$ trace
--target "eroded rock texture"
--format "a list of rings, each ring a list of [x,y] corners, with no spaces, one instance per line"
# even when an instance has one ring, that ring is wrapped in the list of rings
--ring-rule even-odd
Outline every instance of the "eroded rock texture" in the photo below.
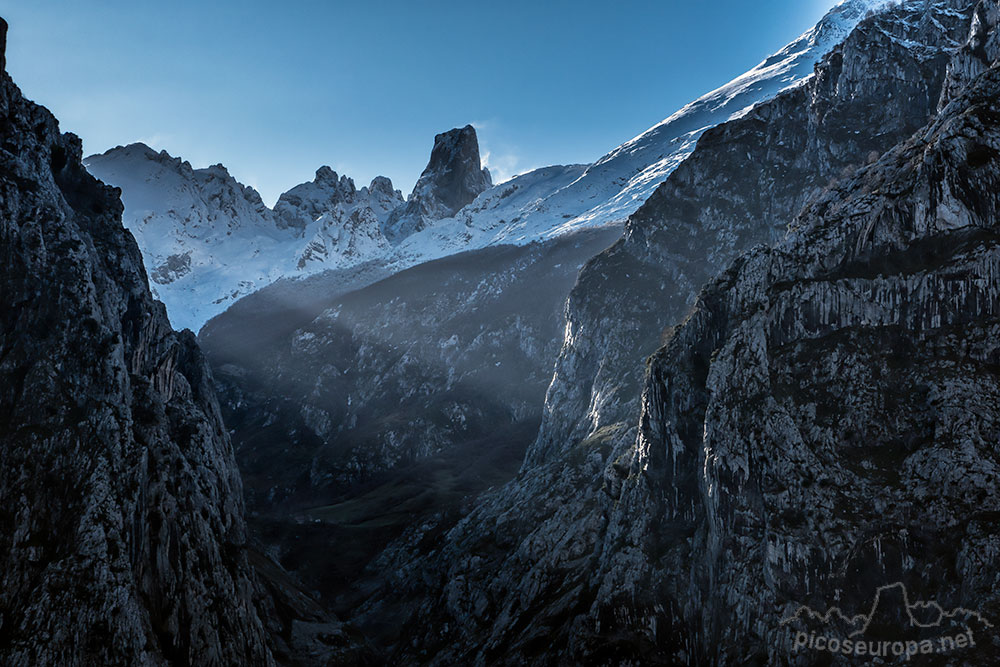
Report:
[[[675,613],[650,612],[646,620],[669,617],[681,627],[691,656],[713,663],[787,659],[789,645],[777,622],[803,604],[825,610],[837,596],[841,608],[864,611],[878,585],[897,581],[948,608],[966,607],[992,618],[1000,616],[995,560],[1000,538],[996,520],[1000,487],[997,446],[1000,429],[1000,273],[1000,69],[993,67],[947,105],[934,123],[849,181],[818,198],[804,210],[787,242],[746,255],[703,292],[694,313],[650,363],[637,453],[609,533],[618,535],[625,547],[611,557],[606,589],[643,590],[647,610],[672,599]],[[954,658],[957,664],[995,655],[999,639],[988,633],[979,636],[979,652]],[[628,553],[658,554],[644,569]]]

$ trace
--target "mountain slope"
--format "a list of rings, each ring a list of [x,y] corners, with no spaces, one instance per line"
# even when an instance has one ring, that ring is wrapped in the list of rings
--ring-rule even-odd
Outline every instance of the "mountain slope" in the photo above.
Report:
[[[140,143],[117,148],[86,160],[87,169],[97,177],[122,189],[126,226],[134,235],[142,250],[155,296],[166,304],[172,323],[179,327],[197,329],[206,317],[220,311],[241,296],[261,288],[295,267],[295,250],[300,244],[292,230],[280,229],[274,214],[265,206],[256,192],[239,184],[221,165],[195,170],[190,164],[163,152],[157,153]]]
[[[444,220],[407,240],[398,252],[402,255],[430,258],[465,247],[480,247],[496,243],[524,243],[565,233],[570,230],[621,222],[638,209],[679,164],[692,153],[701,134],[712,127],[745,114],[756,104],[774,97],[777,93],[811,77],[816,63],[849,34],[867,13],[885,7],[889,0],[846,0],[831,10],[816,26],[747,73],[691,103],[652,128],[611,151],[591,165],[571,169],[572,178],[552,181],[546,192],[535,184],[557,167],[547,167],[518,177],[494,187],[450,220]],[[533,196],[527,200],[505,199],[529,187]]]
[[[385,177],[375,178],[370,186],[357,190],[352,180],[324,167],[318,170],[314,181],[297,186],[281,196],[273,211],[267,208],[254,190],[236,182],[220,164],[201,170],[164,152],[158,153],[139,143],[87,158],[86,165],[92,174],[122,189],[126,225],[140,243],[155,296],[165,303],[174,326],[199,330],[205,321],[242,297],[285,277],[356,265],[369,257],[382,255],[390,248],[380,229],[390,212],[403,204],[402,196]]]
[[[936,597],[945,608],[965,607],[994,618],[1000,607],[990,563],[999,536],[995,521],[1000,478],[995,445],[998,428],[1000,300],[1000,103],[1000,71],[997,67],[997,3],[980,2],[977,20],[990,38],[966,51],[985,70],[963,94],[958,80],[940,117],[910,140],[808,205],[785,243],[746,255],[702,293],[696,311],[652,360],[644,394],[641,436],[608,538],[624,537],[626,548],[608,557],[607,591],[639,578],[645,591],[671,591],[690,646],[708,664],[789,659],[784,630],[771,620],[789,616],[802,603],[826,608],[836,598],[845,609],[863,609],[878,585],[903,581],[909,590]],[[975,650],[941,658],[941,664],[986,664],[995,654],[998,638],[978,625]],[[661,554],[660,561],[682,564],[678,571],[623,569],[620,563],[639,552]],[[685,546],[664,544],[662,535],[691,535]],[[898,617],[886,619],[898,633],[909,627]],[[813,655],[800,655],[793,664],[812,664]],[[646,595],[649,614],[659,601]]]
[[[60,664],[144,665],[177,664],[273,664],[255,602],[257,580],[248,562],[240,478],[214,395],[210,373],[191,335],[175,333],[149,291],[138,247],[122,225],[118,192],[94,179],[82,168],[80,139],[60,132],[51,113],[25,100],[10,79],[0,56],[0,336],[0,624],[0,663],[11,665]],[[0,55],[5,44],[6,24],[0,19]]]

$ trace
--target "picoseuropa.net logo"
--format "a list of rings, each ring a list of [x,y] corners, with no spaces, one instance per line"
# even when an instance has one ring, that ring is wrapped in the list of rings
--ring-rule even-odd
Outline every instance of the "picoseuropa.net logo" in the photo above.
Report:
[[[946,610],[935,602],[912,601],[902,581],[876,589],[874,600],[867,612],[848,617],[836,606],[823,613],[801,605],[793,615],[781,620],[781,626],[788,631],[789,648],[795,653],[816,652],[856,657],[865,657],[907,661],[919,656],[951,654],[976,649],[977,638],[993,628],[992,624],[977,612],[962,607]]]

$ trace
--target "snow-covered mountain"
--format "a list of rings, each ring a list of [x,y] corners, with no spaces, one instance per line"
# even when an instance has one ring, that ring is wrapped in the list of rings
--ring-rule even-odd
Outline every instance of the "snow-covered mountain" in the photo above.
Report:
[[[321,167],[316,173],[314,181],[302,184],[281,195],[274,209],[280,224],[299,231],[306,244],[298,254],[297,271],[307,274],[320,270],[335,269],[353,266],[372,257],[384,254],[389,250],[389,243],[383,233],[383,228],[392,212],[405,204],[401,192],[393,189],[392,181],[380,176],[358,192],[352,179],[338,175],[328,167]]]
[[[361,260],[386,253],[390,246],[380,231],[389,213],[404,203],[402,196],[385,177],[375,178],[370,186],[357,190],[351,178],[340,177],[328,167],[319,168],[314,181],[300,185],[283,194],[273,211],[263,204],[258,192],[237,182],[222,165],[196,170],[188,162],[136,143],[87,158],[86,167],[101,180],[121,188],[125,211],[124,221],[139,243],[154,295],[165,303],[173,326],[197,330],[209,318],[225,310],[238,299],[285,276],[300,275],[357,264]]]
[[[345,269],[376,261],[392,272],[455,253],[500,244],[526,244],[585,228],[623,223],[692,151],[705,130],[743,115],[759,103],[812,76],[815,64],[848,34],[867,13],[888,4],[892,0],[845,0],[802,36],[737,79],[695,101],[591,164],[544,167],[491,187],[490,173],[481,166],[476,131],[470,126],[438,135],[427,167],[406,202],[387,179],[377,177],[369,187],[356,190],[352,180],[322,167],[313,182],[297,186],[281,196],[273,211],[266,208],[255,191],[236,182],[222,166],[193,170],[188,163],[140,145],[117,148],[86,160],[90,170],[102,180],[122,188],[126,223],[138,239],[157,296],[166,303],[173,325],[197,329],[236,300],[282,277],[302,277],[329,269]]]
[[[136,238],[141,250],[154,295],[166,304],[174,327],[197,329],[208,317],[222,311],[235,300],[294,270],[298,245],[294,230],[281,229],[273,212],[265,206],[257,192],[238,183],[221,165],[196,170],[187,162],[163,152],[158,153],[143,144],[132,144],[86,159],[86,166],[97,178],[121,188],[125,211],[124,223]]]
[[[811,77],[817,62],[843,40],[868,13],[884,7],[891,0],[845,0],[832,9],[815,27],[738,78],[694,101],[650,129],[618,147],[590,165],[542,168],[517,177],[483,193],[477,200],[450,219],[445,219],[403,243],[396,255],[406,260],[435,257],[472,247],[483,247],[499,243],[525,243],[555,236],[577,229],[621,222],[631,215],[694,149],[700,136],[709,128],[744,115],[757,104]]]

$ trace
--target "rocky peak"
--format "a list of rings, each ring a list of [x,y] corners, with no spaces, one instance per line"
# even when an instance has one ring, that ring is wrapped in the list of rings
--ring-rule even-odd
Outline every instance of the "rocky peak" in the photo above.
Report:
[[[401,204],[403,200],[400,192],[394,189],[392,181],[388,178],[383,176],[378,176],[373,179],[368,187],[369,192],[374,195],[389,197],[399,197]]]
[[[430,159],[428,164],[414,188],[413,196],[433,196],[448,215],[452,215],[464,206],[471,202],[482,192],[493,184],[488,170],[482,168],[477,134],[473,126],[468,125],[463,128],[455,129],[436,135]]]
[[[306,237],[310,239],[299,257],[298,264],[299,270],[311,270],[342,268],[361,262],[365,257],[379,256],[390,247],[382,232],[382,224],[393,211],[404,204],[401,192],[392,189],[392,182],[386,177],[376,177],[369,186],[339,200],[330,200],[328,209],[306,228]],[[354,183],[347,179],[352,189]]]
[[[353,179],[346,176],[340,176],[328,166],[321,166],[316,172],[314,180],[297,186],[280,196],[274,208],[281,227],[302,230],[338,205],[352,203],[357,195],[357,191]]]
[[[462,208],[472,202],[480,194],[493,185],[489,171],[482,167],[477,135],[473,126],[467,126],[436,135],[430,159],[405,206],[394,212],[386,224],[385,236],[394,243],[427,227],[429,222],[453,216]]]
[[[217,163],[206,168],[206,171],[210,174],[219,178],[231,178],[231,175],[227,167],[221,163]]]
[[[867,15],[886,8],[894,0],[844,0],[825,15],[813,30],[810,37],[813,42],[818,42],[832,39],[840,41]]]
[[[355,185],[352,179],[346,176],[338,176],[337,172],[328,166],[323,165],[317,170],[315,175],[314,184],[328,188],[335,189],[344,196],[348,196],[356,191]]]
[[[0,69],[6,71],[5,66],[5,61],[6,41],[8,26],[7,22],[0,16]]]

